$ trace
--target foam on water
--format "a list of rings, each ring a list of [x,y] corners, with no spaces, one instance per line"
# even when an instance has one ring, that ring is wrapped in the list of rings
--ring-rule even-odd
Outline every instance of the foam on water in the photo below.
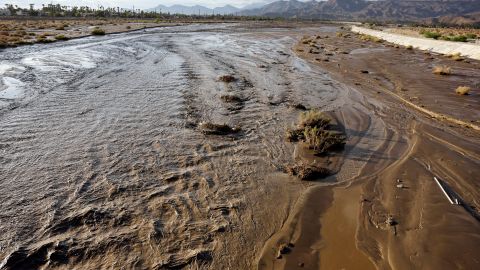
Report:
[[[5,99],[15,99],[23,97],[23,93],[24,93],[23,89],[24,83],[17,79],[9,77],[3,77],[3,84],[5,88],[5,89],[1,90],[0,93],[0,98]]]
[[[26,65],[45,72],[49,72],[65,68],[84,69],[95,68],[96,66],[94,59],[99,56],[96,52],[85,50],[86,51],[75,50],[71,50],[70,49],[57,52],[50,52],[38,53],[25,57],[21,62]]]

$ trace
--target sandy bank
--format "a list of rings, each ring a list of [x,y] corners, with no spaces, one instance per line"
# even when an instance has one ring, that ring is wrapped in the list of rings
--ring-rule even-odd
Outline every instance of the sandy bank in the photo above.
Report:
[[[408,36],[369,29],[357,26],[352,26],[351,30],[356,33],[365,34],[377,37],[392,43],[401,45],[406,46],[412,46],[419,49],[443,54],[447,55],[449,54],[460,53],[460,54],[470,58],[480,60],[480,45],[457,42],[444,41]]]

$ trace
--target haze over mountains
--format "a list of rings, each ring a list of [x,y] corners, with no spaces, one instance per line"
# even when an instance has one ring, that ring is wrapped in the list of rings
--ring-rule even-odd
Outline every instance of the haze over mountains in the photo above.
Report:
[[[198,5],[194,6],[174,5],[169,7],[162,5],[157,6],[154,10],[165,12],[187,14],[235,14],[274,17],[312,19],[341,20],[364,20],[403,21],[423,21],[450,22],[450,21],[467,23],[480,22],[480,0],[379,0],[375,1],[369,0],[336,0],[314,1],[283,0],[279,1],[265,0],[254,4],[246,6],[242,9],[229,5],[212,9]]]
[[[221,7],[211,8],[206,7],[201,5],[196,5],[192,6],[182,5],[178,4],[170,6],[163,5],[159,5],[153,8],[148,9],[148,11],[152,11],[157,10],[155,11],[174,14],[188,14],[186,15],[198,14],[202,15],[207,14],[235,14],[247,10],[257,9],[262,7],[275,1],[276,0],[257,0],[259,1],[241,8],[236,7],[232,5],[226,5]]]
[[[196,14],[200,15],[211,14],[232,14],[241,11],[241,9],[233,6],[232,5],[228,5],[211,9],[204,6],[198,5],[193,6],[177,5],[167,6],[163,5],[159,5],[154,8],[148,9],[148,11],[155,11],[164,13],[179,14],[185,14],[189,15]]]

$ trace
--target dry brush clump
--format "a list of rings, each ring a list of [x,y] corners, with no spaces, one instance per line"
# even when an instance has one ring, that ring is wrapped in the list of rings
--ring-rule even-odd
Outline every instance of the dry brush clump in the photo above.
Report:
[[[331,129],[331,118],[324,113],[317,110],[311,110],[300,114],[299,122],[295,128],[287,130],[287,139],[292,142],[302,141],[317,154],[324,154],[329,151],[341,148],[345,145],[346,137],[343,133]]]
[[[98,27],[95,27],[91,32],[92,35],[103,35],[107,34],[104,32],[106,31]]]
[[[433,69],[433,74],[442,75],[450,75],[452,71],[451,68],[451,67],[445,65],[441,65],[439,66],[435,66]]]
[[[470,87],[466,86],[461,86],[457,88],[456,88],[455,92],[459,95],[468,95],[471,89]]]
[[[297,165],[289,166],[285,167],[285,173],[289,174],[290,175],[295,176],[302,180],[312,180],[320,178],[324,178],[331,175],[332,174],[330,170],[326,168],[317,166],[311,166],[303,164],[299,164],[301,165]]]
[[[363,34],[361,34],[360,37],[361,40],[366,41],[371,41],[379,43],[382,43],[384,40],[380,38],[374,36]]]
[[[456,53],[455,53],[448,55],[448,57],[455,61],[462,61],[465,59],[460,55],[462,54],[458,52]]]
[[[304,142],[308,145],[310,149],[314,150],[316,153],[321,154],[325,153],[330,150],[333,150],[337,148],[343,147],[345,143],[345,136],[341,133],[337,131],[326,130],[315,126],[316,127],[306,127],[303,134],[304,138]]]

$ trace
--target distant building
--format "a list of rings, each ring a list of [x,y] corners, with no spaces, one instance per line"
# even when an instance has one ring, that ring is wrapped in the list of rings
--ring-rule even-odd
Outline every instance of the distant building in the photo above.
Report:
[[[0,8],[0,16],[10,16],[11,14],[9,10],[5,8]]]

